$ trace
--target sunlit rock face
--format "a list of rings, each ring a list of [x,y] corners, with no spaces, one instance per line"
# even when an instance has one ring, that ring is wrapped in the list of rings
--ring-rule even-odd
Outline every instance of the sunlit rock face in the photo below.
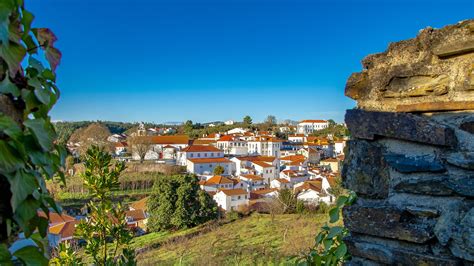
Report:
[[[468,20],[439,29],[426,28],[416,38],[390,44],[386,52],[367,56],[362,62],[363,71],[351,74],[347,82],[345,95],[357,101],[357,108],[346,112],[346,122],[352,137],[348,145],[342,175],[345,186],[358,193],[358,203],[343,210],[344,222],[352,235],[345,240],[354,259],[349,264],[360,265],[397,264],[402,265],[469,265],[474,264],[474,20]]]

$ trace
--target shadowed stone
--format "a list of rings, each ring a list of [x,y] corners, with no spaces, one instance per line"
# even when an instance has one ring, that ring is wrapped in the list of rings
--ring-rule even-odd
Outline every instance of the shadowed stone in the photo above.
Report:
[[[458,195],[470,197],[474,197],[474,176],[472,175],[462,175],[458,176],[442,175],[443,176],[421,177],[413,177],[409,179],[403,180],[394,185],[393,190],[397,192],[442,196],[449,196]]]
[[[447,57],[456,56],[468,53],[470,53],[474,52],[474,39],[470,39],[463,42],[453,43],[443,44],[434,48],[433,51],[434,54],[442,58]]]
[[[389,173],[388,166],[384,160],[383,154],[385,153],[385,149],[381,145],[369,141],[360,140],[356,141],[349,141],[347,152],[342,170],[342,177],[345,187],[357,193],[358,195],[370,198],[385,198],[388,196],[389,188]]]
[[[384,156],[388,164],[397,171],[403,173],[428,172],[444,172],[446,169],[441,162],[432,160],[430,161],[421,156],[407,157],[401,154],[388,154]]]
[[[349,78],[346,85],[345,91],[345,95],[353,99],[358,99],[367,91],[366,89],[368,85],[368,81],[367,74],[366,72],[362,72],[358,73],[353,73]]]
[[[355,234],[344,239],[345,242],[351,255],[361,258],[357,261],[365,262],[367,259],[371,263],[377,263],[387,265],[451,265],[459,265],[461,260],[448,256],[443,256],[432,254],[428,248],[414,244],[410,244],[400,245],[392,241],[378,238],[368,238]],[[361,264],[352,264],[355,265],[367,265],[363,263]]]
[[[374,112],[355,109],[351,110],[347,110],[345,117],[345,121],[352,135],[357,138],[373,140],[377,136],[382,136],[399,139],[429,144],[443,146],[455,146],[457,142],[454,132],[451,128],[441,125],[435,123],[426,118],[406,113],[378,112]]]
[[[471,170],[474,170],[474,152],[455,152],[457,153],[452,153],[447,156],[447,162],[453,165],[463,168]]]
[[[363,206],[359,203],[343,208],[344,222],[345,226],[352,232],[408,241],[408,242],[421,243],[426,242],[434,237],[433,229],[435,224],[435,220],[425,216],[421,217],[413,214],[413,212],[405,211],[392,206],[385,205],[380,203],[373,206]]]
[[[465,122],[460,125],[460,129],[461,129],[472,134],[474,134],[474,121],[468,121],[470,122]]]
[[[452,238],[453,240],[449,247],[453,254],[458,257],[474,262],[474,208],[471,208],[469,212],[465,215],[461,222],[454,231]]]

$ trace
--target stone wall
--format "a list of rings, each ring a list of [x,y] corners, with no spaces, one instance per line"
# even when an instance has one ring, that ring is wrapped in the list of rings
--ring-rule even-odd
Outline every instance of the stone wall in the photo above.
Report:
[[[357,108],[347,111],[345,120],[353,136],[348,145],[342,175],[345,186],[359,194],[357,203],[343,210],[344,223],[351,233],[346,242],[353,257],[350,264],[359,265],[397,264],[402,265],[474,265],[474,19],[439,29],[428,28],[421,31],[416,38],[391,44],[384,53],[370,55],[362,61],[364,71],[350,75],[346,87],[346,95],[357,101]]]

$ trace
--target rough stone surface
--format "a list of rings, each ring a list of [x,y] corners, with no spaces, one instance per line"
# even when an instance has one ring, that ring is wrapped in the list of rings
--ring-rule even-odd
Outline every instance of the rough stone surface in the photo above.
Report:
[[[361,141],[348,141],[348,153],[345,157],[344,165],[342,169],[342,176],[345,187],[355,191],[358,195],[370,198],[385,198],[388,196],[389,184],[389,175],[388,166],[384,160],[383,155],[385,151],[382,146],[373,142],[359,140]]]
[[[470,197],[474,197],[474,191],[472,188],[474,185],[474,175],[463,175],[459,176],[453,175],[437,175],[433,176],[429,176],[413,177],[402,180],[394,185],[393,190],[397,192],[432,195],[439,196],[452,196],[457,195]]]
[[[351,254],[371,262],[393,265],[460,265],[460,260],[451,256],[447,256],[438,254],[433,254],[429,248],[425,248],[415,245],[399,245],[383,239],[378,239],[361,237],[358,235],[354,235],[345,239],[345,241]]]
[[[454,25],[448,26],[440,29],[426,28],[415,38],[390,44],[385,52],[367,56],[362,62],[364,70],[358,74],[352,74],[346,85],[346,95],[358,101],[358,108],[375,111],[396,111],[398,105],[405,105],[432,102],[474,101],[472,76],[474,57],[474,34],[471,30],[472,20],[467,20]]]
[[[416,156],[414,157],[408,157],[402,154],[386,154],[384,157],[388,164],[397,171],[403,173],[429,172],[444,172],[446,169],[442,163],[438,161],[426,159],[425,157]]]
[[[435,220],[426,217],[422,217],[415,215],[411,212],[403,210],[387,205],[364,206],[356,204],[343,209],[345,226],[352,232],[402,240],[417,243],[424,243],[433,238],[434,234],[433,228],[435,224]]]
[[[457,142],[454,132],[451,128],[434,123],[426,118],[410,114],[401,113],[379,112],[373,112],[355,109],[353,110],[347,110],[345,118],[346,123],[353,136],[357,138],[373,140],[377,136],[381,136],[429,144],[444,146],[455,146]]]
[[[460,129],[461,129],[468,132],[472,134],[474,134],[474,121],[467,121],[469,122],[465,122],[460,125]]]
[[[367,56],[362,63],[364,68],[361,72],[352,74],[346,84],[346,95],[357,100],[357,109],[347,111],[346,119],[352,138],[347,146],[342,172],[343,184],[358,194],[357,203],[343,209],[344,223],[351,235],[345,241],[354,259],[349,265],[474,265],[474,19],[439,29],[426,28],[416,38],[391,44],[386,52]]]
[[[447,156],[447,160],[450,164],[463,168],[467,169],[474,170],[474,152],[455,152],[457,153],[452,153]]]
[[[465,215],[460,224],[455,227],[452,237],[453,240],[449,247],[454,255],[470,261],[474,261],[474,208],[470,208],[472,209]]]

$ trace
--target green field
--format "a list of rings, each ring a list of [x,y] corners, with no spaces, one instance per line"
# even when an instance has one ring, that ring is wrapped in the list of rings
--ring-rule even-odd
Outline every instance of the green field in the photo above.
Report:
[[[287,256],[299,254],[307,251],[314,243],[314,238],[320,228],[328,219],[328,214],[306,215],[291,214],[283,215],[276,215],[273,220],[270,214],[254,214],[249,217],[213,228],[208,232],[186,237],[193,230],[195,234],[199,229],[188,229],[187,232],[179,231],[175,233],[154,233],[144,236],[135,239],[134,248],[139,248],[154,243],[162,243],[159,247],[143,252],[137,256],[138,265],[238,265],[261,264],[267,265],[284,261]],[[178,233],[181,237],[176,237]]]

